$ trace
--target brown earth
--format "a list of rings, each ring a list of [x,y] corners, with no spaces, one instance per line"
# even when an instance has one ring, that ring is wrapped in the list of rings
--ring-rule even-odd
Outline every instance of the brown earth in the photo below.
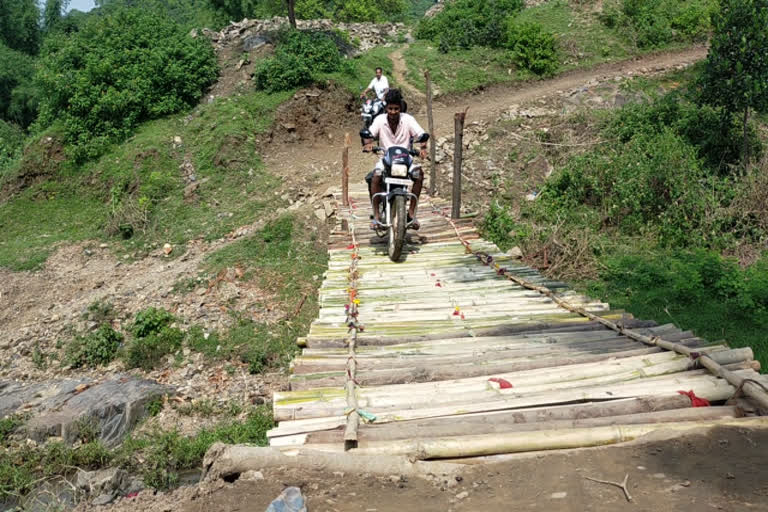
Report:
[[[317,471],[263,470],[264,480],[208,484],[158,495],[146,490],[135,498],[123,499],[109,509],[113,512],[145,512],[262,511],[286,486],[298,486],[304,493],[309,511],[355,512],[360,511],[488,511],[537,510],[574,512],[632,510],[649,512],[722,510],[729,511],[768,511],[768,481],[765,474],[764,450],[768,447],[768,432],[729,428],[675,438],[641,442],[620,446],[524,455],[497,463],[468,467],[458,481],[435,484],[419,479],[405,479],[395,475],[383,477]],[[620,487],[591,481],[586,478],[621,482],[626,474],[632,502],[628,502]],[[101,509],[83,504],[77,511],[87,511]]]

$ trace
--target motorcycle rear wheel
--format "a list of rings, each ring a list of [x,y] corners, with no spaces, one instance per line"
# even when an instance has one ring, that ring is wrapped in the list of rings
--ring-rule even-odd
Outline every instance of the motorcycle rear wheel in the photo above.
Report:
[[[388,254],[392,261],[396,262],[400,259],[405,237],[407,220],[406,213],[406,197],[398,194],[394,199],[392,207],[392,217],[389,229]]]

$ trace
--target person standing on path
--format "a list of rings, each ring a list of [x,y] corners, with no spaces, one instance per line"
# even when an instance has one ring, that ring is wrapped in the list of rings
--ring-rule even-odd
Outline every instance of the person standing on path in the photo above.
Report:
[[[387,77],[383,76],[383,71],[381,67],[377,67],[375,70],[375,77],[371,81],[367,88],[361,93],[361,98],[365,98],[368,91],[373,90],[379,100],[384,101],[386,93],[389,89],[389,83]]]

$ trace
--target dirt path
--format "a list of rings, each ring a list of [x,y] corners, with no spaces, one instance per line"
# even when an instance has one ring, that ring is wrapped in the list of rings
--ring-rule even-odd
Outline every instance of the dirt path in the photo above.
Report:
[[[404,45],[388,55],[393,64],[393,76],[396,83],[400,85],[407,98],[417,98],[421,104],[426,100],[425,95],[420,91],[409,83],[406,77],[407,70],[407,66],[402,53],[409,48],[409,44]]]

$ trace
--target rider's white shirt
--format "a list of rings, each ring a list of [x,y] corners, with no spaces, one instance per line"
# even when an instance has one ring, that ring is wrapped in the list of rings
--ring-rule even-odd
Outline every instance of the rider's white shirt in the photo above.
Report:
[[[376,77],[373,78],[368,87],[368,89],[374,90],[378,98],[383,101],[386,90],[389,89],[388,79],[384,75],[379,79]]]
[[[425,132],[412,116],[406,113],[401,113],[396,131],[393,133],[389,125],[386,113],[375,118],[369,129],[370,132],[374,137],[379,139],[379,145],[385,149],[394,146],[408,147],[410,143],[411,138],[416,138]]]

